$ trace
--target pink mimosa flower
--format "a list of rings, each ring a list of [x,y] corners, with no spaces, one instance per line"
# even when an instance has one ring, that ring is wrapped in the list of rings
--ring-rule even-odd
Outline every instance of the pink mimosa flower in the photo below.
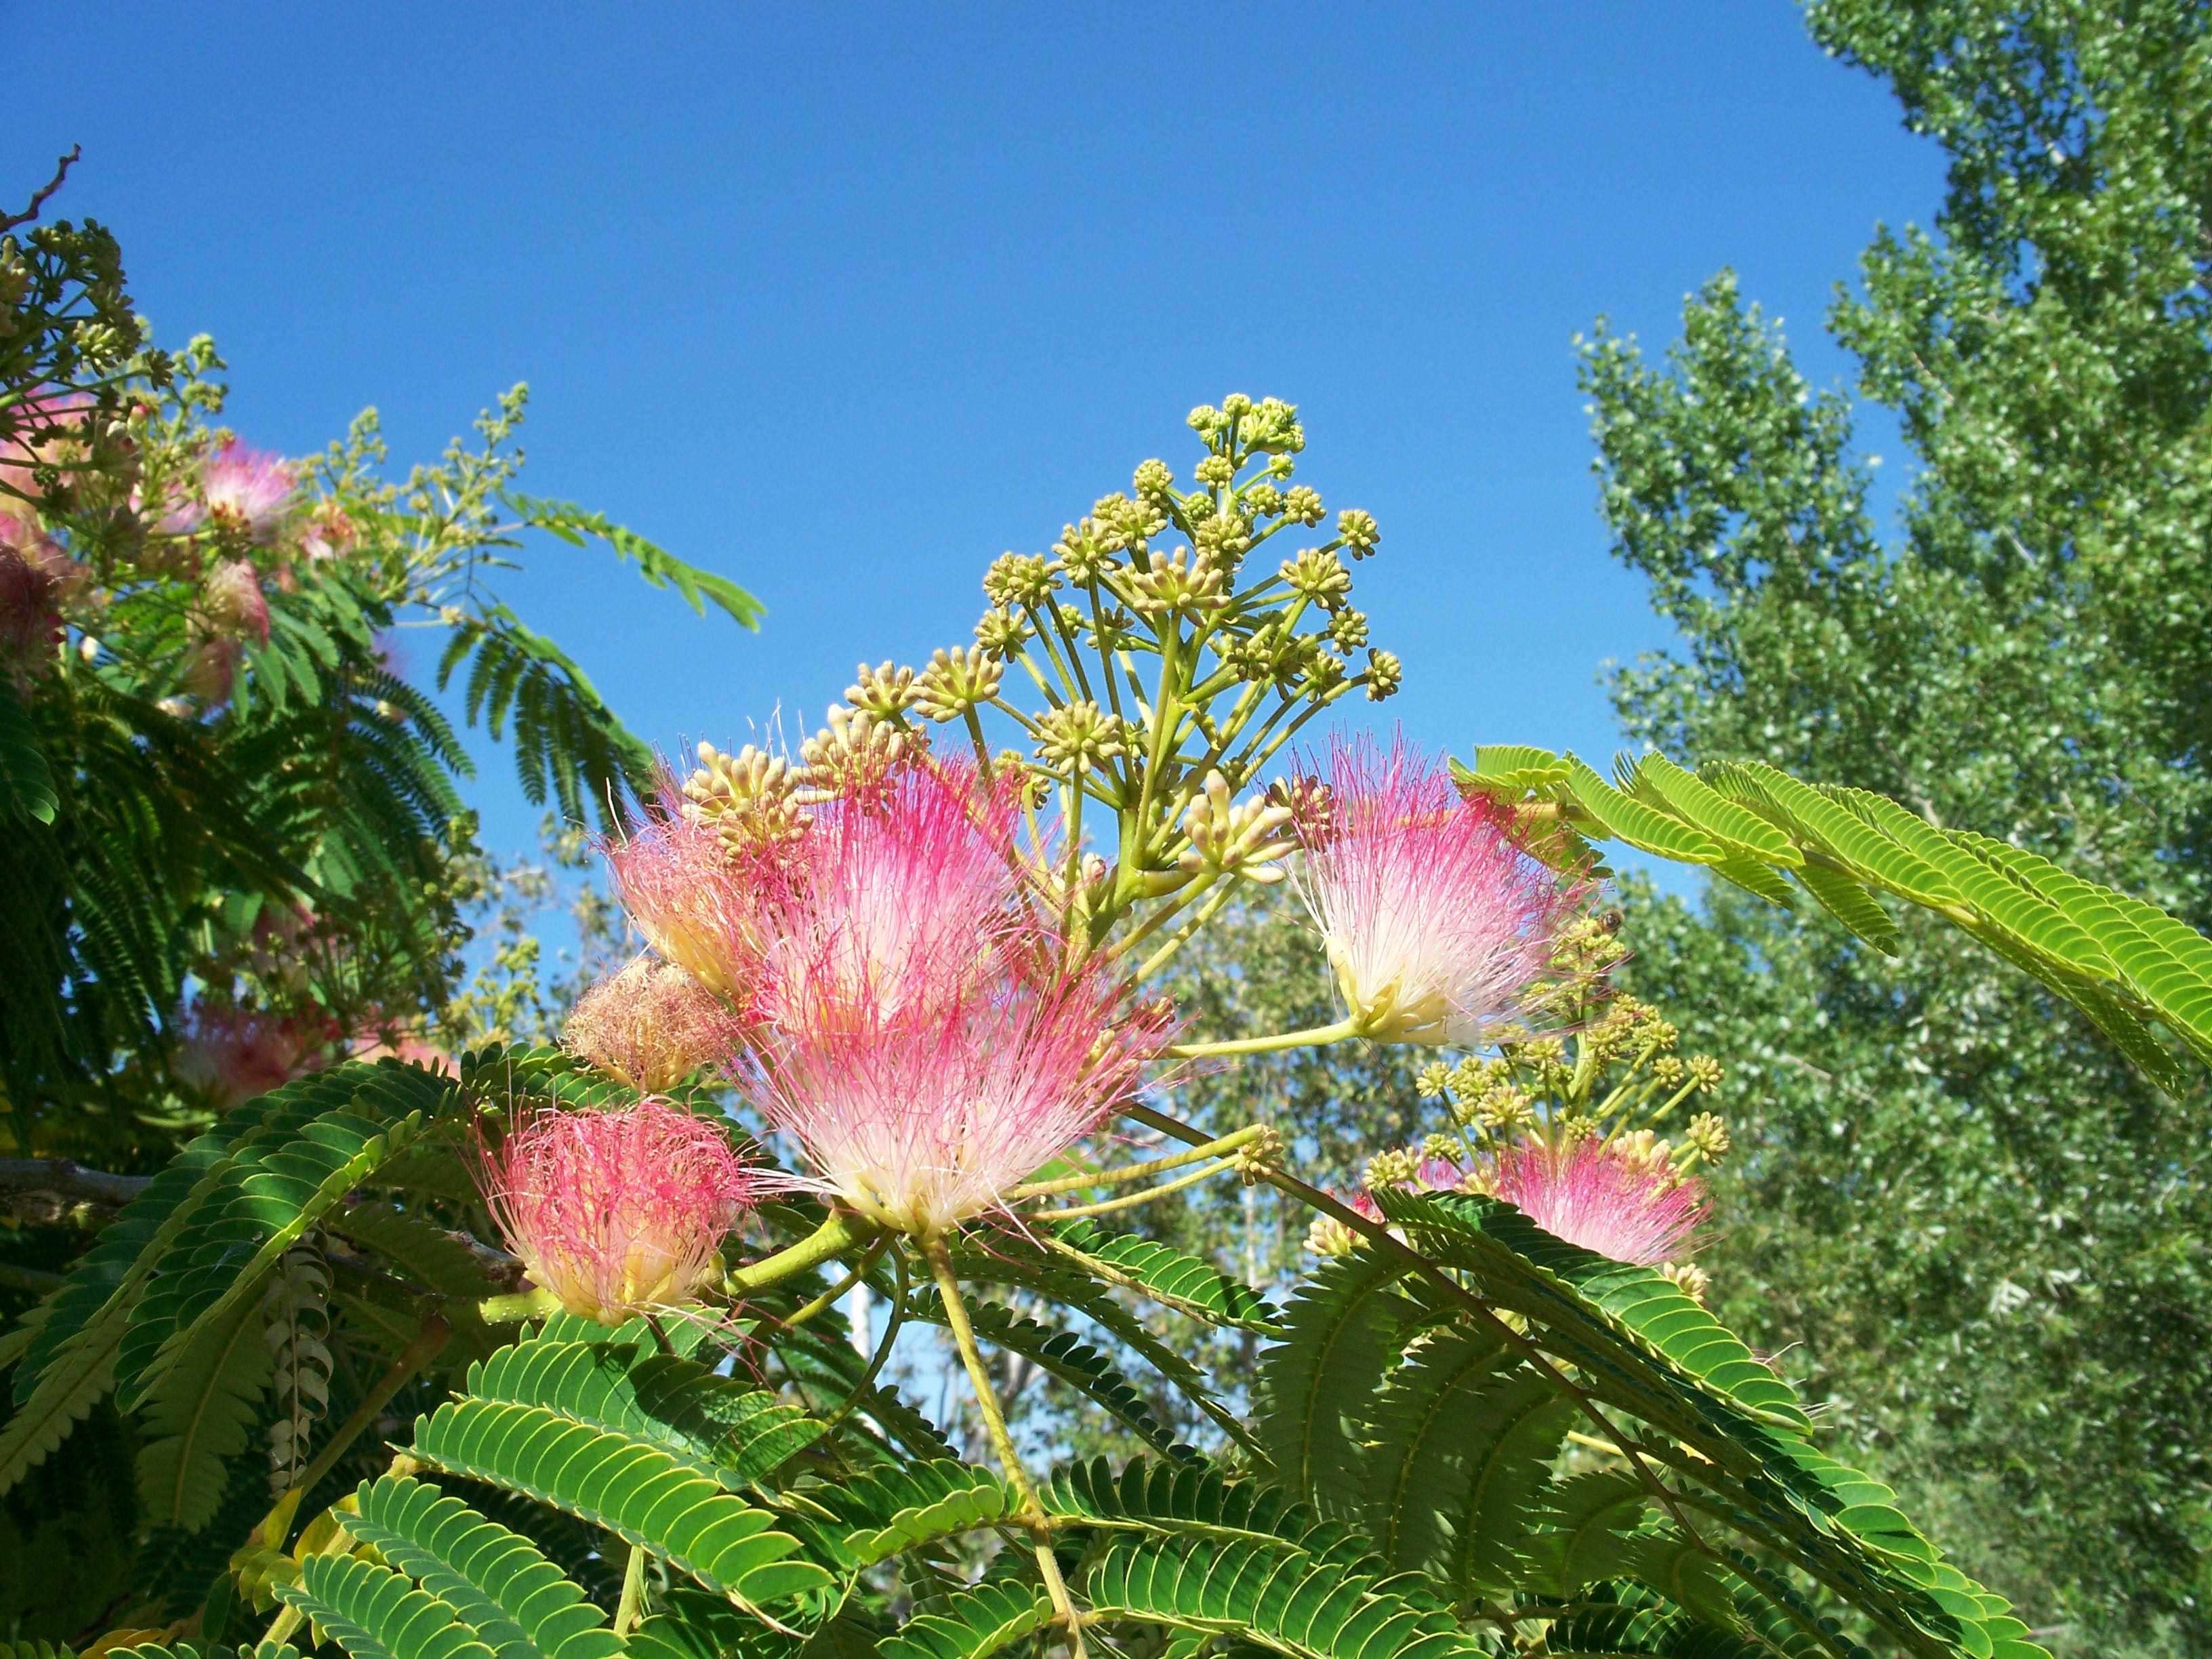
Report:
[[[1555,1237],[1616,1261],[1651,1267],[1672,1260],[1689,1248],[1709,1211],[1702,1183],[1677,1176],[1663,1160],[1640,1157],[1626,1147],[1584,1137],[1557,1148],[1536,1141],[1510,1148],[1498,1155],[1489,1187],[1495,1196],[1516,1205],[1538,1225]]]
[[[279,456],[248,448],[234,441],[223,446],[201,469],[202,493],[211,517],[255,538],[264,538],[283,521],[294,496],[297,481],[292,466]]]
[[[769,1121],[799,1139],[822,1180],[854,1209],[926,1241],[1001,1203],[1007,1191],[1099,1124],[1133,1090],[1167,1036],[1164,1013],[1147,1007],[1120,1018],[1116,989],[1094,973],[1040,983],[1006,965],[1001,948],[986,972],[969,975],[963,993],[950,1004],[920,996],[901,1004],[866,995],[783,1007],[778,1024],[760,1032],[740,1073],[741,1088]]]
[[[603,1072],[642,1093],[660,1093],[675,1086],[708,1061],[732,1053],[743,1041],[743,1027],[722,1002],[680,967],[641,955],[587,991],[571,1011],[564,1027],[564,1040],[571,1050]]]
[[[320,1048],[329,1036],[273,1015],[193,1006],[173,1055],[173,1068],[178,1078],[197,1091],[217,1111],[227,1111],[319,1067]]]
[[[654,951],[738,1009],[744,1007],[758,976],[763,936],[763,910],[775,900],[781,880],[777,849],[766,848],[733,854],[711,824],[677,811],[653,818],[603,848],[611,874],[627,910]],[[657,793],[663,801],[681,801],[680,787],[665,778]]]
[[[969,769],[955,764],[898,767],[866,795],[850,792],[817,810],[769,902],[774,914],[763,942],[763,1015],[793,1014],[799,1025],[819,1024],[838,1006],[865,1006],[871,1018],[891,1018],[908,1007],[928,1011],[957,1005],[976,976],[992,970],[994,951],[1022,921],[1023,869],[1015,850],[1016,805],[1010,789],[987,787]]]
[[[202,605],[210,632],[217,639],[242,641],[249,636],[265,646],[270,635],[270,614],[259,576],[252,564],[246,560],[222,560],[211,566],[203,583]]]
[[[1332,747],[1323,804],[1297,825],[1308,854],[1297,887],[1318,927],[1359,1034],[1378,1041],[1467,1044],[1486,1042],[1524,1023],[1532,994],[1550,967],[1559,932],[1577,896],[1558,877],[1518,848],[1491,811],[1462,799],[1447,775],[1400,742],[1387,751],[1340,741]]]
[[[664,1103],[649,1101],[621,1111],[540,1111],[515,1122],[498,1146],[479,1146],[479,1183],[503,1235],[536,1285],[552,1292],[568,1312],[615,1326],[637,1313],[690,1301],[713,1271],[720,1242],[767,1189],[763,1173],[739,1160],[718,1127]]]

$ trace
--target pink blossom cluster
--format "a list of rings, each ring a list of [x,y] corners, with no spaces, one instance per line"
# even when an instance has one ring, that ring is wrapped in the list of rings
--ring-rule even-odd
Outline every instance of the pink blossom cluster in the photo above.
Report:
[[[725,1058],[742,1091],[767,1120],[801,1144],[822,1184],[863,1214],[927,1240],[1001,1202],[1007,1190],[1086,1133],[1133,1091],[1168,1036],[1164,1011],[1129,1006],[1116,972],[1101,957],[1080,958],[1043,902],[1018,839],[1018,807],[1012,789],[961,765],[923,758],[899,764],[872,787],[819,804],[796,840],[732,853],[709,827],[669,815],[608,852],[627,906],[656,949],[727,999],[745,1021],[745,1042]]]
[[[173,1054],[172,1072],[216,1111],[227,1111],[318,1068],[324,1063],[323,1052],[337,1033],[330,1024],[198,1003],[186,1012]]]
[[[1492,1194],[1513,1204],[1553,1236],[1615,1261],[1653,1267],[1676,1259],[1690,1249],[1710,1210],[1702,1182],[1680,1176],[1664,1158],[1651,1159],[1618,1142],[1582,1136],[1557,1146],[1534,1140],[1499,1152],[1487,1182]]]
[[[1462,799],[1446,773],[1401,741],[1384,750],[1364,740],[1334,744],[1323,776],[1304,781],[1296,826],[1307,854],[1297,886],[1316,924],[1359,1034],[1378,1041],[1465,1044],[1485,1042],[1526,1021],[1580,893],[1517,847],[1493,808]]]
[[[1476,1190],[1510,1202],[1552,1236],[1613,1260],[1652,1267],[1677,1260],[1693,1249],[1709,1208],[1703,1183],[1681,1175],[1666,1160],[1626,1141],[1578,1136],[1556,1145],[1533,1138],[1482,1158],[1472,1171],[1449,1158],[1424,1158],[1407,1178],[1391,1183],[1398,1190],[1425,1193]],[[1324,1217],[1310,1231],[1307,1246],[1319,1255],[1342,1255],[1358,1247],[1360,1237],[1348,1224]],[[1363,1191],[1348,1200],[1349,1207],[1370,1222],[1382,1223],[1382,1212],[1371,1194]]]
[[[521,1117],[497,1143],[478,1143],[479,1182],[501,1232],[524,1262],[531,1282],[553,1293],[568,1312],[614,1326],[635,1314],[690,1302],[714,1271],[720,1241],[767,1189],[763,1172],[738,1158],[720,1128],[663,1102],[651,1100],[614,1112],[541,1110]]]

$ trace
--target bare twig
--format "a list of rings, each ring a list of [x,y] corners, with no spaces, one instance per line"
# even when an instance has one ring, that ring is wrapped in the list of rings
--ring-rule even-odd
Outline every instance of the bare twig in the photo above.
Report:
[[[81,145],[73,145],[70,152],[58,159],[57,171],[51,181],[33,194],[27,209],[21,214],[0,216],[0,234],[37,219],[44,204],[61,186],[70,168],[81,157]]]
[[[137,1197],[149,1183],[152,1177],[121,1176],[84,1169],[67,1158],[0,1158],[0,1193],[48,1192],[77,1202],[88,1202],[118,1207]]]

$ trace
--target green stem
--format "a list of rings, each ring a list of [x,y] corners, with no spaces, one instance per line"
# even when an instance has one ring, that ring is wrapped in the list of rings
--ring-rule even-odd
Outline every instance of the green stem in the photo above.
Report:
[[[859,1265],[854,1267],[842,1280],[789,1317],[780,1322],[783,1329],[793,1328],[816,1316],[858,1284],[881,1254],[887,1240],[879,1238],[868,1250]]]
[[[1232,1161],[1224,1160],[1207,1165],[1175,1181],[1134,1194],[1097,1203],[1050,1211],[1023,1212],[1018,1217],[1020,1220],[1050,1223],[1107,1213],[1139,1206],[1187,1188],[1224,1170],[1236,1167]]]
[[[1055,1609],[1066,1627],[1071,1659],[1085,1659],[1080,1619],[1060,1572],[1053,1548],[1048,1520],[1035,1487],[1017,1453],[963,1301],[947,1246],[941,1238],[930,1241],[924,1248],[933,1273],[947,1321],[975,1393],[993,1446],[1020,1504],[1022,1522],[1030,1534],[1040,1571]]]
[[[420,1330],[337,1430],[331,1440],[283,1495],[257,1529],[255,1536],[269,1549],[282,1550],[300,1504],[407,1382],[441,1352],[452,1335],[452,1327],[443,1316],[434,1312],[424,1318]]]
[[[894,1249],[891,1260],[896,1279],[896,1291],[884,1334],[861,1379],[837,1411],[826,1421],[823,1432],[825,1439],[870,1391],[888,1358],[905,1318],[908,1297],[908,1282],[904,1255]]]
[[[1236,884],[1232,882],[1219,890],[1193,915],[1189,918],[1149,957],[1140,965],[1133,977],[1135,981],[1141,983],[1164,967],[1179,950],[1218,912],[1236,893]]]
[[[1274,1036],[1211,1042],[1176,1045],[1166,1051],[1171,1058],[1191,1059],[1268,1053],[1303,1046],[1325,1046],[1361,1035],[1356,1019],[1350,1017],[1329,1025]]]
[[[1255,1124],[1179,1154],[1115,1170],[1029,1183],[1013,1188],[1006,1196],[1012,1200],[1082,1189],[1142,1179],[1211,1158],[1220,1157],[1268,1133],[1267,1126]]]
[[[881,1231],[874,1223],[850,1211],[835,1210],[812,1235],[787,1249],[726,1274],[724,1287],[732,1299],[768,1288],[844,1254],[856,1245],[874,1241]]]

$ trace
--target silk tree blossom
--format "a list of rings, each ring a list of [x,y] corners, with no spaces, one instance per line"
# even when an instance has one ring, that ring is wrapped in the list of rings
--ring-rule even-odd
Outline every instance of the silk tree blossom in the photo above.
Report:
[[[604,847],[609,870],[628,913],[656,954],[681,968],[711,992],[742,1011],[757,980],[763,939],[763,912],[784,879],[780,870],[782,848],[764,845],[740,850],[730,848],[711,823],[679,811],[661,813]],[[681,800],[679,787],[665,775],[655,798],[663,801]]]
[[[1294,793],[1308,805],[1298,813],[1298,830],[1308,854],[1297,885],[1320,930],[1358,1035],[1385,1042],[1472,1044],[1490,1041],[1528,1022],[1533,996],[1552,966],[1559,936],[1579,895],[1516,844],[1491,808],[1463,801],[1446,774],[1400,741],[1385,752],[1364,741],[1332,746],[1326,789],[1309,782]]]
[[[538,1111],[520,1119],[496,1146],[478,1143],[478,1180],[488,1206],[532,1282],[554,1294],[567,1311],[613,1326],[638,1313],[689,1303],[717,1269],[720,1243],[769,1188],[763,1172],[738,1158],[720,1128],[665,1103],[649,1100],[629,1109],[611,1111]]]
[[[777,1021],[758,1032],[738,1073],[742,1091],[769,1121],[799,1141],[823,1183],[859,1212],[926,1243],[1001,1203],[1006,1192],[1100,1124],[1131,1093],[1168,1037],[1169,1018],[1157,1004],[1124,1011],[1116,988],[1097,969],[1052,977],[1024,972],[1000,938],[984,968],[962,975],[957,995],[947,999],[929,963],[916,960],[916,983],[780,1002]],[[826,973],[815,984],[842,991]]]
[[[204,1006],[194,1005],[183,1024],[171,1063],[173,1073],[217,1111],[227,1111],[319,1067],[321,1049],[335,1033],[335,1027],[319,1029],[276,1015]]]
[[[679,966],[641,955],[585,993],[568,1016],[562,1033],[567,1047],[596,1067],[641,1093],[656,1094],[672,1089],[709,1060],[730,1052],[742,1039],[740,1024],[720,1000]]]
[[[234,441],[223,446],[201,469],[201,492],[210,517],[220,526],[235,530],[254,539],[264,539],[284,521],[298,483],[292,466],[277,455],[253,450]]]
[[[1656,1267],[1686,1253],[1710,1211],[1702,1182],[1681,1176],[1664,1156],[1652,1157],[1638,1147],[1579,1136],[1559,1146],[1535,1140],[1502,1150],[1487,1176],[1492,1194],[1515,1205],[1539,1226],[1557,1237],[1615,1261]]]
[[[988,784],[963,764],[935,763],[899,767],[866,792],[851,790],[815,809],[775,887],[763,894],[760,1015],[793,1029],[815,1029],[848,1008],[864,1024],[893,1020],[911,1009],[924,1019],[963,1004],[978,977],[1005,970],[994,958],[1019,934],[1026,948],[1049,952],[1049,942],[1026,927],[1025,867],[1016,849],[1016,799],[1010,787]]]

